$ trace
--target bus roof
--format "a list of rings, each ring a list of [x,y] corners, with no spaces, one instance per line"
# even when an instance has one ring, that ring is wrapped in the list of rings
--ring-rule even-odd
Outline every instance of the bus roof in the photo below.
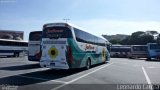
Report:
[[[59,24],[63,25],[67,25],[72,26],[79,29],[83,29],[73,24],[66,22],[56,22],[54,23],[50,23],[44,24],[44,26],[49,25],[61,25]]]
[[[19,42],[24,42],[28,43],[28,41],[20,40],[14,40],[4,39],[0,39],[0,41],[6,41]]]
[[[86,31],[84,31],[85,30],[80,27],[71,23],[65,22],[56,22],[54,23],[50,23],[44,24],[44,26],[42,27],[44,27],[48,25],[54,26],[55,24],[55,26],[58,25],[56,26],[61,25],[68,25],[81,30],[83,31],[91,34],[95,36],[104,40],[104,42],[105,40],[107,44],[111,44],[110,43],[108,40],[101,36],[98,36]]]
[[[29,33],[39,32],[43,32],[41,31],[32,31]]]
[[[147,46],[145,45],[131,45],[134,46]]]

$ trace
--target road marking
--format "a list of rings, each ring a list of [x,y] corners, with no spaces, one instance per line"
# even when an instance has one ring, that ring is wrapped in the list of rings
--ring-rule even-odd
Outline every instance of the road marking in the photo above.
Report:
[[[60,83],[64,83],[64,84],[68,82],[56,80],[45,79],[43,78],[29,77],[29,76],[18,75],[16,76],[27,78],[34,79],[47,81],[51,81]]]
[[[154,67],[150,66],[152,67],[146,67],[152,69],[160,68],[160,67]]]
[[[151,82],[148,76],[144,67],[142,65],[142,69],[146,78],[148,84],[151,84]]]
[[[65,86],[78,80],[91,74],[97,71],[109,66],[113,64],[114,63],[109,63],[111,64],[108,64],[104,66],[90,72],[79,77],[67,82],[67,83],[61,85],[55,88],[51,89],[52,90],[56,90]]]

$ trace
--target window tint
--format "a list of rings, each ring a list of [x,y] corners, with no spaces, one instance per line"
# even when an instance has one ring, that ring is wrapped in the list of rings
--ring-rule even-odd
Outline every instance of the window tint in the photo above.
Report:
[[[147,51],[147,46],[133,46],[133,50],[136,51]]]
[[[66,27],[46,27],[48,28],[44,28],[43,32],[43,36],[41,37],[46,38],[72,38],[72,33],[70,29]]]
[[[29,39],[29,40],[34,41],[40,41],[42,36],[42,31],[36,31],[34,32],[30,32]]]
[[[99,45],[101,46],[105,46],[105,40],[102,39],[98,37],[84,31],[74,28],[74,32],[75,32],[76,39],[78,42],[82,42],[87,43]]]
[[[151,44],[150,47],[150,49],[160,49],[160,45],[156,44]]]
[[[111,47],[111,51],[114,52],[131,52],[131,48],[127,47]]]
[[[76,38],[77,41],[87,43],[86,36],[85,32],[81,31],[77,29],[74,29]]]
[[[8,41],[0,41],[0,45],[3,46],[28,46],[28,43],[26,42],[20,42]]]

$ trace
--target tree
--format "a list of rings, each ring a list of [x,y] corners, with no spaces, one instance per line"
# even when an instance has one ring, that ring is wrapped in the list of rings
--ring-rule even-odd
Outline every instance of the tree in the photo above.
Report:
[[[136,45],[140,44],[140,43],[139,39],[140,41],[140,36],[144,34],[146,32],[141,31],[137,31],[137,32],[132,33],[131,37],[129,41],[129,44],[131,45],[135,45],[138,44]]]
[[[140,36],[139,40],[138,40],[140,45],[144,45],[148,43],[154,43],[155,42],[154,37],[155,36],[149,35],[142,35],[144,36]]]
[[[158,32],[156,31],[145,31],[151,33],[153,35],[158,34]]]
[[[157,33],[153,31],[152,34],[149,34],[145,32],[141,31],[138,31],[133,33],[132,34],[130,37],[128,37],[125,39],[121,41],[120,40],[120,44],[125,45],[144,45],[148,43],[154,43],[155,42],[154,38],[153,33]]]
[[[131,36],[129,36],[127,37],[120,42],[120,44],[125,45],[130,45],[130,40]]]
[[[113,39],[109,41],[110,43],[115,44],[120,44],[120,40],[114,39]]]
[[[138,32],[134,32],[130,35],[132,36],[129,36],[122,40],[120,39],[113,39],[109,41],[113,44],[131,45],[146,45],[148,43],[155,43],[156,42],[160,44],[160,33],[159,36],[158,35],[157,40],[153,39],[155,38],[153,37],[159,33],[156,31],[145,31],[147,32],[141,31],[136,31]]]

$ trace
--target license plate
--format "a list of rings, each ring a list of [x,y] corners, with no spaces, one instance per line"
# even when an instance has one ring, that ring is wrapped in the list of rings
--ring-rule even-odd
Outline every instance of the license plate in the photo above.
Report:
[[[51,66],[55,66],[55,63],[50,63]]]

